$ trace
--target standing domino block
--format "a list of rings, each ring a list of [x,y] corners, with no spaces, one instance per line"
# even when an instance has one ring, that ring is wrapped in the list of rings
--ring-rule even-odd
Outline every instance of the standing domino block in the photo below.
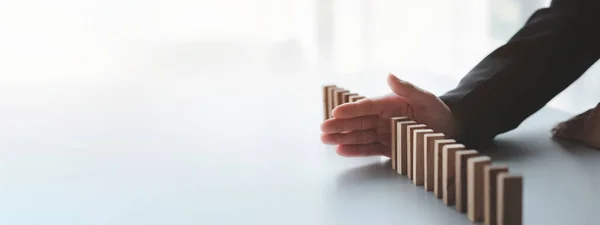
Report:
[[[461,144],[452,144],[446,145],[442,148],[442,190],[443,200],[444,204],[450,206],[455,204],[455,159],[455,153],[460,150],[465,150],[465,146]]]
[[[331,118],[330,112],[331,114],[330,104],[329,99],[330,101],[329,93],[330,89],[335,88],[337,87],[334,85],[325,85],[327,86],[323,86],[323,96],[324,114],[324,120]]]
[[[334,108],[344,103],[343,100],[344,100],[343,95],[345,93],[349,93],[349,91],[344,89],[337,89],[334,94],[335,94],[334,101]]]
[[[467,160],[467,164],[468,175],[467,179],[468,201],[467,205],[468,211],[468,218],[473,222],[480,222],[483,220],[484,196],[484,166],[491,164],[491,158],[487,156],[477,156]]]
[[[332,89],[332,104],[331,106],[332,110],[338,105],[340,104],[338,95],[340,95],[346,91],[345,89],[339,87]]]
[[[354,96],[350,96],[349,101],[351,102],[355,102],[361,99],[363,99],[366,97],[358,95],[352,95]]]
[[[397,171],[398,166],[397,159],[397,154],[399,150],[397,144],[400,139],[400,135],[398,135],[398,122],[411,120],[407,117],[403,116],[404,117],[393,117],[390,119],[391,137],[391,149],[392,169],[396,171]]]
[[[468,196],[467,187],[467,163],[468,159],[479,156],[479,153],[475,150],[461,150],[456,153],[455,163],[456,163],[455,177],[456,191],[456,201],[455,205],[458,212],[463,213],[467,212],[467,201],[468,203],[467,194]]]
[[[443,148],[447,145],[456,144],[455,140],[451,139],[441,139],[443,140],[439,140],[435,141],[434,152],[434,194],[438,199],[442,199],[443,197],[443,183],[442,179],[443,177],[443,173],[442,166],[443,168],[442,160],[443,162],[442,156]]]
[[[415,124],[413,125],[408,125],[406,130],[407,140],[407,160],[406,158],[407,172],[408,177],[411,181],[413,179],[412,164],[412,160],[413,160],[412,156],[412,152],[413,146],[414,145],[412,135],[415,129],[422,129],[426,128],[426,125],[422,124]]]
[[[508,173],[508,166],[504,165],[489,165],[484,167],[484,225],[497,225],[497,215],[496,217],[497,209],[497,183],[498,175],[502,173]]]
[[[349,92],[347,93],[343,93],[342,96],[343,96],[343,100],[342,104],[347,103],[351,102],[350,101],[350,97],[352,96],[356,96],[358,94],[353,93],[349,93]]]
[[[512,174],[506,173],[501,173],[497,179],[497,225],[522,225],[523,193],[523,179],[521,175]]]
[[[396,130],[398,139],[397,140],[397,147],[398,149],[396,157],[397,168],[397,172],[402,175],[408,174],[408,168],[407,164],[408,160],[407,158],[408,152],[408,141],[407,128],[409,125],[413,125],[417,124],[415,121],[409,120],[407,121],[402,121],[397,123],[397,128]]]
[[[424,187],[426,191],[434,191],[434,170],[435,168],[434,163],[435,141],[444,139],[444,134],[440,133],[428,133],[424,135],[425,140],[424,165],[424,170],[425,176],[424,183]]]
[[[335,106],[336,100],[335,102],[336,96],[336,91],[338,90],[342,90],[341,88],[337,87],[333,87],[328,90],[328,108],[329,118],[333,118],[332,111],[335,107]]]
[[[426,144],[424,134],[430,134],[434,132],[432,129],[415,129],[412,136],[413,138],[412,161],[413,183],[418,186],[424,185],[425,175],[424,167],[425,157],[424,158]]]

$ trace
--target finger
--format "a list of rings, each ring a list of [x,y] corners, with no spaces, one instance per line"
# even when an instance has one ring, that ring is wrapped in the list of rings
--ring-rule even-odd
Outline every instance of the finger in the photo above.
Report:
[[[378,143],[370,143],[372,144],[352,145],[342,145],[338,146],[336,151],[338,155],[349,157],[357,157],[378,156],[385,156],[390,157],[390,152],[386,151],[385,147]]]
[[[358,117],[346,119],[338,119],[336,118],[325,121],[321,126],[322,133],[339,133],[348,131],[361,130],[365,130],[374,128],[378,127],[379,122],[377,116],[361,116],[363,117]]]
[[[355,102],[343,104],[335,108],[332,112],[333,118],[344,119],[363,116],[374,115],[379,115],[382,109],[381,107],[383,99],[381,98],[366,98]]]
[[[424,103],[431,102],[432,99],[435,99],[435,96],[431,93],[417,87],[411,83],[400,79],[392,74],[388,74],[387,82],[391,90],[396,94],[406,99],[410,102],[417,103]]]
[[[358,131],[354,131],[346,133],[322,134],[321,139],[323,143],[328,144],[333,144],[337,145],[346,144],[365,144],[377,142],[380,140],[379,136],[376,132],[372,129],[370,130]]]
[[[389,133],[379,133],[379,143],[383,145],[384,146],[390,146],[391,138],[391,133],[387,132]]]

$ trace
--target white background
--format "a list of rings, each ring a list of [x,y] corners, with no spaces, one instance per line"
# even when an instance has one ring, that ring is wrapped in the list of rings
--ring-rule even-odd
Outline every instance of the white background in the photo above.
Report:
[[[360,81],[372,83],[372,94],[387,93],[383,78],[388,71],[407,78],[433,75],[442,76],[456,82],[487,54],[517,31],[531,13],[537,8],[549,5],[548,0],[490,0],[430,0],[420,1],[398,0],[347,0],[343,1],[265,0],[222,0],[218,1],[196,0],[145,0],[104,1],[84,0],[1,0],[0,5],[0,80],[2,85],[25,81],[45,85],[55,82],[93,82],[111,77],[136,76],[131,67],[147,71],[145,76],[162,72],[160,68],[168,70],[170,75],[180,75],[191,68],[195,71],[193,75],[220,79],[226,76],[285,76],[315,76],[323,82],[344,82],[346,77],[359,77]],[[568,111],[578,112],[594,105],[599,100],[592,97],[600,79],[593,68],[581,79],[549,105]],[[260,86],[266,84],[258,79],[251,85]],[[417,78],[413,81],[427,87],[427,82],[421,84]]]

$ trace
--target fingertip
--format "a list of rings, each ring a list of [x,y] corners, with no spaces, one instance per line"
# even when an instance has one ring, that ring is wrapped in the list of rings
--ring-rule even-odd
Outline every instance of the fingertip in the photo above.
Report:
[[[337,154],[344,157],[355,157],[357,156],[355,152],[350,150],[348,146],[344,145],[339,145],[336,149],[336,154]]]
[[[332,122],[336,119],[334,118],[327,120],[322,123],[320,128],[322,133],[327,134],[335,133],[334,130],[334,122]]]
[[[327,142],[327,136],[326,138],[327,134],[323,133],[320,135],[320,141],[325,144],[329,144]]]
[[[389,76],[388,77],[387,82],[391,90],[396,93],[400,95],[404,95],[405,90],[410,84],[406,81],[401,80],[397,77],[395,75],[391,75]]]
[[[330,134],[321,134],[321,142],[328,145],[333,145],[338,144],[334,135]]]
[[[387,77],[387,80],[388,84],[396,82],[399,82],[400,80],[397,76],[391,73],[389,73]]]
[[[334,108],[331,112],[334,118],[345,118],[345,111],[348,106],[348,103],[346,103],[341,105],[340,105]]]
[[[326,128],[328,121],[332,120],[330,119],[328,119],[326,120],[320,124],[320,128],[321,132],[325,133],[326,132]]]
[[[365,101],[370,101],[370,99],[366,98],[359,100],[355,102],[351,102],[345,103],[336,107],[332,110],[332,114],[334,118],[339,119],[347,119],[363,115],[368,115],[363,113],[365,113],[366,112],[361,112],[361,107],[362,109]]]

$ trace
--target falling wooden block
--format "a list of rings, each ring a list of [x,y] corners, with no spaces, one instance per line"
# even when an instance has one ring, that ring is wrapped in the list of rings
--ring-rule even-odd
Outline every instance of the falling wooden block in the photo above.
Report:
[[[357,101],[366,98],[363,96],[357,95],[353,95],[352,97],[351,95],[349,101],[351,102],[355,102]]]
[[[455,204],[457,212],[465,213],[467,210],[468,199],[467,198],[467,164],[468,159],[479,156],[479,153],[475,150],[462,150],[456,152],[455,163],[456,166],[455,171],[455,189],[456,193]]]
[[[467,187],[468,193],[467,197],[468,218],[473,222],[481,222],[483,219],[484,199],[484,166],[491,164],[491,158],[487,156],[477,156],[467,160]]]
[[[521,175],[506,173],[500,173],[497,178],[497,225],[522,225],[523,195],[523,179]]]
[[[324,114],[324,120],[331,118],[331,114],[330,116],[331,111],[329,108],[329,90],[333,88],[336,88],[336,85],[325,85],[327,86],[323,86],[323,96]]]
[[[425,140],[424,165],[424,172],[425,176],[424,183],[424,187],[426,191],[434,191],[434,170],[435,169],[434,162],[435,156],[434,158],[435,148],[435,141],[444,139],[445,135],[441,133],[428,133],[424,135]]]
[[[344,101],[340,104],[348,103],[350,102],[350,98],[351,96],[355,96],[358,94],[352,93],[346,92],[348,93],[344,93],[342,94],[343,100]]]
[[[430,134],[434,132],[432,129],[415,129],[412,134],[413,142],[412,157],[412,161],[413,183],[418,186],[424,185],[425,175],[424,167],[425,157],[424,158],[426,144],[424,134]]]
[[[499,174],[508,172],[508,166],[504,165],[488,165],[484,167],[484,225],[497,225],[497,215],[496,217],[497,209],[497,195],[498,187],[497,180]]]
[[[426,125],[422,124],[415,124],[413,125],[408,125],[406,130],[407,140],[406,145],[407,143],[407,160],[406,158],[407,171],[408,179],[413,180],[412,164],[412,160],[413,160],[412,156],[413,144],[414,146],[412,135],[415,129],[422,129],[426,128]]]
[[[402,117],[393,117],[390,119],[391,137],[391,143],[390,141],[391,151],[392,167],[396,172],[398,167],[397,158],[397,152],[399,151],[397,143],[401,138],[398,131],[398,122],[407,121],[411,120],[408,117],[404,116]]]
[[[398,139],[397,140],[397,146],[398,150],[396,156],[397,172],[402,175],[408,174],[408,168],[407,164],[408,160],[407,158],[408,152],[408,141],[407,128],[409,125],[413,125],[417,124],[416,122],[411,120],[401,121],[397,123],[397,128],[396,130]]]
[[[449,205],[454,205],[455,203],[455,158],[455,153],[460,150],[465,150],[465,146],[461,144],[452,144],[443,146],[442,151],[442,190],[443,200],[444,204]]]
[[[443,139],[441,140],[436,140],[434,146],[434,196],[439,199],[443,199],[443,182],[442,180],[443,176],[442,163],[443,159],[442,158],[443,148],[447,145],[456,144],[455,140],[451,139]]]

